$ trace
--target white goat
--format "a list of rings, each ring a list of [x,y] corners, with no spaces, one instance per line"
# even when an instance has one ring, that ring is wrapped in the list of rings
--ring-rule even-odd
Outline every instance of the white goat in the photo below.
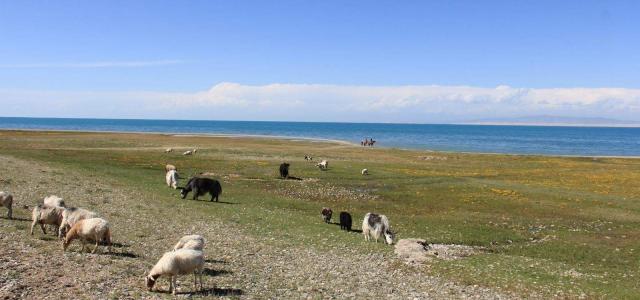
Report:
[[[361,174],[364,175],[369,175],[368,169],[364,168],[366,169],[362,169]]]
[[[43,205],[37,205],[32,212],[32,222],[30,234],[33,235],[33,231],[36,224],[39,224],[41,228],[43,233],[46,234],[44,224],[49,224],[58,227],[61,225],[62,219],[62,214],[65,209],[60,207]]]
[[[0,206],[6,207],[8,210],[7,217],[12,220],[12,210],[13,198],[12,194],[8,193],[9,192],[0,191]]]
[[[176,170],[169,170],[166,174],[166,176],[165,177],[167,186],[174,188],[172,189],[177,189],[177,187],[179,176]]]
[[[86,241],[95,241],[95,247],[91,253],[95,253],[98,248],[100,242],[104,240],[107,244],[107,252],[111,252],[111,233],[109,228],[109,224],[106,220],[99,218],[91,218],[78,221],[74,224],[66,235],[63,244],[63,250],[64,252],[73,240],[78,238],[81,240],[82,246],[81,252],[84,251]]]
[[[170,252],[166,252],[154,266],[145,278],[145,282],[150,292],[160,276],[165,275],[170,277],[170,286],[169,291],[176,295],[176,281],[178,275],[185,275],[190,273],[194,273],[194,286],[197,291],[198,288],[197,283],[199,278],[200,286],[200,290],[202,290],[202,273],[204,266],[204,255],[202,251],[187,249],[180,249]]]
[[[98,214],[94,212],[85,209],[73,207],[71,207],[63,210],[62,214],[62,218],[60,226],[58,233],[58,237],[61,238],[64,236],[66,230],[76,224],[79,220],[94,218],[98,217]]]
[[[63,198],[60,197],[55,195],[51,195],[46,197],[45,197],[43,201],[44,205],[51,206],[62,207],[64,208],[65,207],[65,203],[63,199]]]
[[[319,163],[315,165],[321,169],[325,169],[325,171],[328,167],[328,163],[329,164],[327,160],[323,160]]]
[[[362,227],[362,231],[366,241],[369,241],[371,236],[378,242],[379,237],[383,234],[385,238],[385,242],[390,245],[393,244],[394,238],[394,233],[390,229],[389,220],[385,215],[381,215],[369,213],[367,213],[363,220]]]
[[[204,238],[200,235],[187,235],[182,237],[174,247],[173,250],[175,251],[181,249],[189,249],[202,251],[204,247],[205,242]]]

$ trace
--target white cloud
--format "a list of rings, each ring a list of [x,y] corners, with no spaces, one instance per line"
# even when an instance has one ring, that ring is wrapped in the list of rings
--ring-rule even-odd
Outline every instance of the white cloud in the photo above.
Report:
[[[87,62],[69,62],[47,63],[14,64],[0,64],[0,69],[26,69],[49,68],[122,68],[145,67],[158,66],[171,65],[183,63],[181,60],[157,60],[153,61],[109,61]]]
[[[16,115],[81,117],[120,117],[145,118],[272,120],[380,122],[453,122],[485,118],[508,118],[533,115],[553,115],[573,117],[596,117],[640,121],[640,90],[620,88],[556,88],[540,89],[500,86],[493,88],[462,86],[417,85],[413,86],[355,86],[312,84],[287,84],[245,85],[234,83],[220,83],[205,91],[189,93],[151,92],[50,92],[0,91],[0,102],[4,106],[2,114],[6,116]]]

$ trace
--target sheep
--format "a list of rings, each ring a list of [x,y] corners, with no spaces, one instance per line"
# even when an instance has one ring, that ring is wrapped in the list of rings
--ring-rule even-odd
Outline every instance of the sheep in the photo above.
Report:
[[[325,223],[330,223],[330,220],[332,216],[332,211],[330,208],[324,207],[321,212],[322,217]]]
[[[165,172],[169,172],[170,170],[174,170],[178,171],[177,170],[176,166],[175,166],[171,164],[166,164],[165,167]]]
[[[177,188],[181,190],[181,195],[182,199],[185,199],[189,192],[193,191],[193,200],[198,200],[198,196],[201,196],[208,193],[212,196],[210,201],[214,201],[218,202],[218,196],[222,193],[222,189],[220,184],[218,180],[207,178],[194,177],[189,180],[187,184],[184,188],[181,187]]]
[[[328,167],[328,162],[327,160],[323,160],[319,163],[315,165],[321,169],[326,170]]]
[[[64,198],[59,197],[55,195],[51,195],[44,198],[43,203],[44,205],[60,207],[65,207],[65,203],[63,199]]]
[[[340,220],[340,229],[342,230],[351,231],[352,225],[352,219],[351,215],[347,212],[343,212],[345,211],[341,212],[339,216]]]
[[[63,210],[62,213],[62,219],[60,227],[58,233],[58,237],[61,238],[64,236],[66,230],[76,224],[79,220],[94,218],[98,217],[97,213],[81,208],[71,207]]]
[[[198,291],[198,278],[200,283],[200,290],[203,290],[202,275],[205,261],[203,252],[201,251],[190,249],[179,249],[174,251],[165,253],[149,272],[145,279],[146,285],[149,291],[152,291],[155,284],[160,276],[165,275],[170,276],[170,284],[169,291],[175,295],[177,286],[176,287],[177,276],[192,273],[194,274],[194,288]]]
[[[33,235],[33,231],[36,224],[39,224],[42,230],[43,234],[47,234],[44,225],[44,224],[48,224],[60,227],[62,220],[62,214],[65,209],[60,207],[38,204],[32,211],[32,222],[30,234]]]
[[[188,155],[192,155],[194,152],[191,150],[187,150],[189,151],[186,151],[182,154],[186,156]]]
[[[176,170],[170,170],[167,172],[165,177],[167,186],[168,186],[174,189],[177,189],[178,179],[179,179],[179,175]]]
[[[91,218],[80,220],[73,225],[67,233],[63,242],[63,253],[67,249],[69,245],[73,240],[78,238],[81,240],[82,246],[81,252],[84,251],[86,240],[92,240],[96,243],[95,247],[91,253],[95,253],[99,247],[99,243],[104,240],[107,244],[107,253],[111,253],[111,234],[108,222],[101,218]]]
[[[171,148],[167,148],[165,151],[165,153],[168,153],[173,152],[173,149]]]
[[[189,249],[202,251],[204,247],[205,242],[204,238],[200,235],[187,235],[182,237],[174,247],[173,250],[174,251],[181,249]]]
[[[313,159],[314,158],[308,155],[305,155],[304,159],[308,161],[312,161]]]
[[[369,175],[368,169],[364,168],[366,169],[362,169],[361,174],[364,176]]]
[[[363,219],[362,228],[363,234],[366,241],[369,241],[372,235],[376,242],[377,242],[381,234],[383,234],[385,238],[385,242],[390,245],[393,244],[394,239],[395,235],[390,229],[388,218],[384,215],[380,215],[371,213],[367,213]]]
[[[289,176],[289,168],[290,164],[288,163],[282,163],[279,168],[279,172],[281,177],[285,179],[287,179]]]
[[[13,195],[7,192],[1,191],[0,192],[0,206],[5,206],[8,210],[7,215],[8,219],[12,219],[12,209],[13,199]]]

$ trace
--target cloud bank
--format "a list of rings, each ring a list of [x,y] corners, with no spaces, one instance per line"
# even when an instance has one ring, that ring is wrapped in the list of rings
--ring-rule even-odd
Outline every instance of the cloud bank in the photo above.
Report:
[[[0,90],[0,102],[4,108],[1,115],[8,116],[87,117],[112,118],[160,118],[183,119],[250,120],[374,122],[446,123],[488,118],[511,118],[520,116],[547,115],[574,117],[607,118],[640,121],[640,89],[612,88],[517,88],[506,86],[492,87],[419,85],[411,86],[361,86],[310,84],[287,84],[245,85],[234,83],[220,83],[205,91],[190,93],[152,92],[48,92]]]

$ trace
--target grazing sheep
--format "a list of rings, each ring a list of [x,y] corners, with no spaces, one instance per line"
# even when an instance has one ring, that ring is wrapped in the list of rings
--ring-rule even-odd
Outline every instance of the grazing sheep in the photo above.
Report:
[[[173,149],[171,148],[167,148],[165,151],[165,153],[168,153],[173,152]]]
[[[352,225],[352,219],[351,215],[347,212],[341,212],[339,216],[340,218],[340,229],[343,230],[351,231]]]
[[[377,242],[381,234],[383,234],[385,238],[385,242],[390,245],[393,244],[394,239],[395,235],[390,229],[388,218],[384,215],[380,215],[371,213],[367,213],[363,220],[362,227],[363,235],[365,236],[365,240],[369,241],[372,235],[376,242]]]
[[[177,172],[177,168],[174,165],[170,164],[166,164],[165,168],[165,172],[169,172],[171,170],[176,170]]]
[[[330,223],[330,220],[332,216],[332,211],[330,208],[324,207],[321,212],[322,217],[325,223]]]
[[[182,199],[185,199],[189,192],[193,191],[193,200],[198,200],[198,196],[206,195],[208,192],[211,196],[211,201],[215,201],[218,202],[218,196],[222,193],[222,189],[220,184],[218,180],[207,178],[193,177],[188,181],[187,185],[183,188],[179,187],[178,189],[181,189],[181,193]]]
[[[64,236],[66,230],[76,224],[79,220],[94,218],[98,217],[97,213],[81,208],[71,207],[63,210],[62,215],[62,219],[60,227],[58,233],[58,237],[61,238]]]
[[[314,160],[313,159],[313,157],[306,155],[304,156],[305,160],[310,161]]]
[[[204,238],[200,235],[187,235],[182,237],[174,247],[173,250],[174,251],[181,249],[189,249],[202,251],[204,247],[205,242]]]
[[[326,170],[328,167],[328,162],[327,160],[323,160],[319,163],[315,165],[321,169]]]
[[[187,150],[189,151],[186,151],[182,154],[186,156],[187,155],[192,155],[194,152],[191,150]]]
[[[71,242],[75,239],[80,239],[82,244],[81,252],[84,251],[86,240],[95,241],[95,247],[91,253],[95,253],[98,248],[100,242],[104,240],[107,244],[107,253],[111,252],[111,234],[108,222],[101,218],[90,218],[88,219],[80,220],[74,224],[66,235],[63,244],[63,251],[65,251]]]
[[[368,175],[369,175],[368,169],[364,168],[366,169],[362,169],[361,174],[365,176]]]
[[[62,220],[62,214],[65,209],[60,207],[43,205],[44,204],[40,204],[33,208],[32,215],[32,222],[30,234],[33,235],[33,231],[36,224],[39,224],[42,230],[43,234],[47,234],[44,225],[46,224],[54,225],[56,228],[61,226]]]
[[[52,195],[45,197],[43,201],[43,204],[48,206],[65,207],[66,207],[63,198],[59,197],[55,195]]]
[[[286,163],[282,163],[279,168],[280,176],[285,179],[287,179],[289,176],[289,168],[290,164]]]
[[[179,175],[176,170],[169,170],[166,174],[166,176],[165,177],[167,186],[174,188],[172,189],[177,189],[178,179],[179,179]]]
[[[160,276],[165,275],[170,277],[170,284],[169,291],[175,295],[177,286],[176,287],[177,276],[192,273],[194,274],[194,287],[197,291],[198,289],[197,283],[199,278],[200,286],[201,291],[203,287],[202,276],[205,261],[203,252],[201,251],[189,249],[179,249],[172,252],[166,252],[153,267],[145,278],[145,283],[150,292]]]
[[[12,210],[13,198],[12,194],[8,193],[9,192],[0,191],[0,206],[6,207],[8,210],[7,217],[12,220]]]

